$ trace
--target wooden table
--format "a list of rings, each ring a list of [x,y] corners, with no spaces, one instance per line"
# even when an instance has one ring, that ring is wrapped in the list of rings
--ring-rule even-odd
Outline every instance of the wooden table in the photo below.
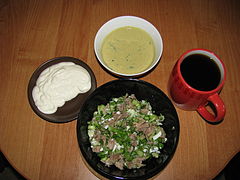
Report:
[[[224,121],[217,125],[208,124],[195,112],[189,112],[177,109],[180,121],[180,140],[175,155],[167,166],[155,179],[171,179],[194,179],[198,180],[210,179],[217,175],[229,161],[240,149],[240,111],[239,107],[240,97],[240,52],[239,48],[240,36],[240,4],[238,0],[144,0],[115,0],[109,1],[101,0],[74,0],[70,1],[64,0],[0,0],[0,7],[0,84],[0,149],[15,168],[28,179],[96,179],[83,162],[80,154],[76,136],[76,121],[63,124],[50,123],[41,119],[32,111],[27,98],[27,85],[32,74],[39,65],[50,58],[61,56],[70,56],[82,59],[91,67],[95,74],[98,86],[116,78],[109,74],[98,65],[93,49],[93,41],[96,33],[103,23],[112,18],[123,15],[132,15],[142,17],[154,24],[163,37],[164,49],[160,63],[151,73],[141,79],[149,82],[160,88],[167,94],[167,82],[172,68],[179,56],[185,51],[192,48],[203,48],[211,50],[220,56],[227,68],[227,81],[220,95],[226,104],[227,112]]]

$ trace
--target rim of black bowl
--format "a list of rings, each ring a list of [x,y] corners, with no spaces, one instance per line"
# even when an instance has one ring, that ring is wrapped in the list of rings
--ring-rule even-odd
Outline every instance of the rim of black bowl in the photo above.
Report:
[[[95,76],[93,72],[89,66],[86,63],[79,59],[72,57],[67,56],[64,56],[60,57],[56,57],[48,60],[41,64],[33,73],[29,81],[28,86],[27,92],[28,98],[29,103],[34,112],[41,118],[47,121],[55,123],[64,123],[72,121],[77,119],[79,111],[87,97],[95,90],[97,85]],[[87,92],[82,94],[78,94],[76,97],[69,101],[65,102],[65,104],[61,107],[59,107],[55,113],[49,114],[42,113],[37,107],[34,102],[32,95],[32,91],[35,85],[36,85],[36,81],[43,70],[55,64],[59,63],[62,62],[72,62],[76,64],[81,66],[87,70],[91,78],[91,89]]]
[[[159,173],[165,168],[172,158],[176,150],[179,140],[180,128],[178,116],[175,108],[169,98],[160,89],[153,85],[145,81],[136,79],[117,79],[119,80],[114,80],[102,85],[93,91],[92,95],[89,95],[82,107],[79,114],[76,129],[77,134],[78,142],[82,156],[87,164],[96,172],[102,176],[109,179],[123,179],[127,180],[140,179],[147,179],[153,177]],[[153,158],[146,161],[146,166],[136,169],[129,170],[129,169],[120,170],[114,166],[104,168],[115,172],[115,174],[112,174],[100,168],[100,167],[104,167],[104,164],[101,162],[99,160],[96,153],[92,152],[90,145],[89,138],[87,134],[87,122],[81,119],[84,117],[89,119],[86,121],[90,121],[93,115],[86,116],[86,111],[85,107],[89,106],[88,101],[95,97],[97,94],[105,88],[109,87],[117,83],[127,83],[140,84],[149,88],[157,93],[159,93],[159,97],[163,98],[166,103],[166,107],[170,108],[169,110],[165,109],[163,110],[167,113],[168,111],[172,113],[166,115],[161,112],[165,117],[165,120],[162,125],[167,127],[167,123],[171,124],[173,122],[174,126],[168,128],[166,133],[168,138],[171,137],[167,142],[161,153],[159,158]],[[136,176],[126,176],[117,175],[117,171],[123,174],[126,174],[130,172],[132,174],[136,174]],[[92,112],[96,110],[97,105],[102,104],[100,103],[95,105],[95,108],[91,109]],[[154,102],[154,96],[150,94],[150,97]],[[146,170],[147,166],[151,169]],[[170,151],[166,151],[169,147]],[[95,159],[98,164],[96,164]],[[106,94],[106,91],[103,93]],[[126,92],[130,89],[126,90]]]

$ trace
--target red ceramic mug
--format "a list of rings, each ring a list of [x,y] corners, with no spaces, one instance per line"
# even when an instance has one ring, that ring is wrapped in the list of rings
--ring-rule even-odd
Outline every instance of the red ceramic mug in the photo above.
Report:
[[[185,110],[197,110],[200,115],[206,120],[213,123],[220,122],[224,118],[226,110],[224,103],[220,97],[219,98],[219,93],[223,87],[226,77],[226,72],[225,67],[223,63],[217,55],[212,52],[208,50],[202,49],[191,49],[183,54],[176,63],[169,78],[168,87],[169,94],[176,105],[178,107]],[[212,104],[216,113],[212,113],[207,110],[205,106],[209,103]]]

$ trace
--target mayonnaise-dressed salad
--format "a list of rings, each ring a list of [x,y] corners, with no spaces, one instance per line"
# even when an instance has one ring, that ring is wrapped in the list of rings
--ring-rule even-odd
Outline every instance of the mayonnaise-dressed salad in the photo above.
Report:
[[[75,98],[78,94],[88,92],[91,88],[91,79],[90,75],[86,69],[81,66],[76,64],[72,62],[61,62],[51,66],[45,69],[39,76],[36,82],[36,86],[33,88],[32,95],[34,101],[36,106],[42,113],[49,114],[55,113],[59,107],[64,106],[65,102]]]

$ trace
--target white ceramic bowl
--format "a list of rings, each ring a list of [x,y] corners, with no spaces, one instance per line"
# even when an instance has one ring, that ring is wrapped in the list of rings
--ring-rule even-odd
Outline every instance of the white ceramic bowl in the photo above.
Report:
[[[98,60],[104,68],[105,68],[112,73],[116,75],[128,77],[139,76],[144,74],[148,72],[155,67],[158,63],[161,57],[163,49],[163,44],[161,36],[157,29],[149,22],[144,19],[138,17],[132,16],[119,16],[121,17],[117,17],[110,20],[104,24],[102,26],[98,31],[95,37],[94,44],[94,50]],[[133,74],[125,74],[118,72],[115,71],[109,68],[104,62],[102,58],[101,50],[103,41],[106,36],[111,32],[116,29],[121,27],[125,27],[126,26],[131,26],[139,28],[146,31],[151,37],[154,43],[155,49],[155,55],[154,59],[152,63],[148,68],[141,72]]]

